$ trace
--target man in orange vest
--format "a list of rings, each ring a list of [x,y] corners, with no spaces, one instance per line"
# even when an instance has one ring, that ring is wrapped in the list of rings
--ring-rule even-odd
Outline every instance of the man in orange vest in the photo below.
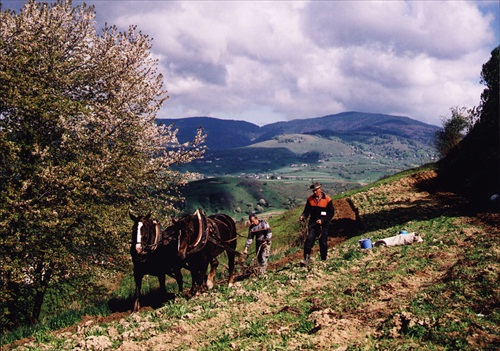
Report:
[[[304,258],[301,262],[301,265],[307,266],[309,264],[311,252],[316,240],[319,239],[320,255],[322,260],[326,260],[328,247],[328,234],[329,224],[334,215],[334,210],[333,203],[330,197],[323,192],[320,183],[314,182],[309,188],[314,192],[307,200],[304,210],[300,217],[300,221],[303,221],[309,217],[307,236],[304,245]]]

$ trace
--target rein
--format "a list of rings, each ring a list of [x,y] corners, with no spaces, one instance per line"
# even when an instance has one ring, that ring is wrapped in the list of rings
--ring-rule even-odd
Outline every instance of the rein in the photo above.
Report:
[[[233,241],[234,239],[228,241],[222,242],[218,241],[215,239],[211,237],[209,237],[208,240],[212,242],[214,244],[234,254],[238,255],[242,255],[242,253],[228,246],[226,243]]]

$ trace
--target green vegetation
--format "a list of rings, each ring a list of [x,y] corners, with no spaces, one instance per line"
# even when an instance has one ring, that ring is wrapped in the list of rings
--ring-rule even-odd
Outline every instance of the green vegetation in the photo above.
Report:
[[[460,108],[456,107],[451,108],[451,118],[442,118],[443,129],[436,132],[435,146],[438,153],[443,157],[444,157],[448,154],[450,150],[457,146],[467,132],[471,129],[475,118],[474,116],[475,110],[469,111],[464,107]]]
[[[204,159],[182,166],[182,169],[200,173],[207,177],[235,176],[268,177],[286,179],[327,179],[351,183],[370,183],[382,177],[392,174],[430,162],[434,159],[435,152],[432,146],[406,137],[364,132],[366,133],[349,133],[334,136],[321,134],[310,135],[300,134],[288,134],[276,136],[272,139],[248,146],[226,150],[207,150]]]
[[[106,27],[99,31],[94,27],[96,14],[93,8],[83,5],[73,7],[71,1],[45,3],[28,0],[18,12],[0,10],[0,224],[0,324],[9,330],[24,325],[35,324],[61,310],[66,311],[96,303],[96,295],[102,300],[109,288],[101,284],[122,268],[128,249],[130,223],[124,219],[130,209],[143,213],[151,212],[164,221],[174,211],[173,204],[178,197],[177,187],[186,181],[186,176],[170,169],[168,165],[190,162],[203,154],[203,137],[200,130],[192,143],[178,145],[175,131],[153,122],[167,95],[163,88],[162,76],[157,72],[158,62],[150,56],[151,40],[133,27],[121,34],[115,27]]]
[[[497,283],[500,276],[499,229],[460,213],[461,200],[431,196],[428,192],[416,190],[413,185],[416,180],[435,172],[429,164],[423,168],[406,171],[350,193],[350,198],[365,218],[371,218],[362,231],[330,250],[328,260],[323,262],[314,255],[312,268],[298,266],[301,245],[294,241],[300,233],[300,224],[297,220],[300,207],[270,218],[274,236],[272,262],[285,259],[286,263],[260,277],[252,276],[237,283],[233,289],[225,285],[227,274],[222,263],[216,288],[208,293],[188,300],[181,296],[158,309],[130,315],[118,321],[80,327],[85,336],[100,335],[116,347],[124,344],[122,337],[113,337],[108,330],[119,330],[118,335],[129,335],[129,341],[149,347],[158,336],[165,347],[178,350],[200,349],[207,350],[255,349],[272,350],[283,349],[292,350],[342,347],[351,350],[400,349],[431,350],[495,350],[500,344],[500,315],[497,302],[500,297]],[[402,227],[420,234],[425,241],[412,245],[393,247],[376,247],[370,250],[361,250],[357,240],[368,236],[373,241],[395,235]],[[49,326],[32,332],[37,337],[33,345],[57,345],[61,350],[70,349],[76,345],[62,333],[49,334]],[[397,213],[404,207],[418,205],[420,212],[407,220],[387,222],[383,212]],[[401,197],[415,196],[415,200],[397,201]],[[130,295],[134,286],[126,282],[130,289]],[[246,234],[243,227],[239,234]]]
[[[302,205],[309,194],[309,186],[313,178],[293,179],[259,179],[251,177],[219,177],[190,182],[184,189],[185,202],[178,206],[184,211],[190,213],[199,208],[203,209],[208,214],[221,212],[229,214],[238,220],[247,218],[249,213],[264,213],[268,217]],[[330,194],[337,194],[361,185],[329,179],[321,180],[325,190]]]

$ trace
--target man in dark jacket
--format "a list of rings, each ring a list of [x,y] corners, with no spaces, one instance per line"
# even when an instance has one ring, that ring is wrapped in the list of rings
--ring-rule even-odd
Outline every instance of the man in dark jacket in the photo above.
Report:
[[[320,183],[314,182],[309,188],[314,192],[307,200],[304,210],[300,217],[300,221],[304,221],[309,217],[307,236],[304,245],[304,258],[301,264],[304,265],[309,265],[310,255],[313,247],[317,238],[319,238],[320,254],[322,260],[326,260],[328,247],[328,234],[329,224],[334,215],[334,210],[333,203],[330,197],[323,192]]]

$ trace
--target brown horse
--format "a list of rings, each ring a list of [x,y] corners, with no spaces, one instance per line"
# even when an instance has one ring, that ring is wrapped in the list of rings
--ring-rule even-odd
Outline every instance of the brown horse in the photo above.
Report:
[[[159,222],[150,218],[150,215],[144,216],[135,216],[129,212],[130,217],[134,223],[132,229],[132,242],[130,251],[134,267],[134,278],[136,286],[134,305],[134,313],[140,309],[140,302],[142,282],[144,275],[150,275],[158,277],[161,293],[166,295],[165,274],[167,274],[175,279],[178,285],[180,293],[183,289],[183,277],[181,272],[182,262],[177,253],[177,249],[178,245],[176,237],[169,237],[162,230]]]
[[[228,256],[229,276],[229,286],[232,286],[234,282],[234,275],[237,233],[235,224],[232,218],[224,214],[220,214],[207,217],[198,210],[192,215],[188,215],[178,219],[173,219],[173,224],[165,230],[170,234],[168,235],[176,235],[178,239],[178,255],[180,259],[185,260],[192,275],[192,281],[191,294],[195,295],[213,287],[213,280],[219,263],[217,258],[222,252],[226,251]],[[208,264],[211,266],[210,273],[207,275]]]

